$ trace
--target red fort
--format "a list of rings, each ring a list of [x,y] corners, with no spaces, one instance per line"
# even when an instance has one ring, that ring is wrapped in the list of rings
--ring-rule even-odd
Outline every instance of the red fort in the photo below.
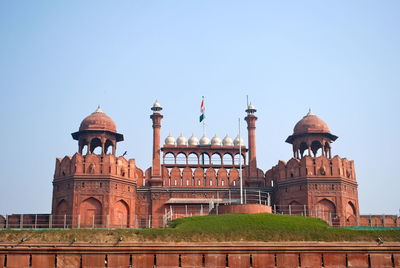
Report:
[[[318,117],[310,112],[295,125],[293,132],[285,141],[292,145],[293,157],[287,162],[280,160],[277,165],[266,171],[259,169],[257,165],[256,142],[256,108],[250,104],[246,110],[248,148],[239,136],[235,138],[214,136],[211,140],[205,136],[199,139],[193,135],[188,139],[181,135],[176,139],[171,136],[166,137],[164,145],[161,145],[162,107],[157,101],[151,109],[152,113],[150,117],[153,129],[152,166],[144,170],[136,166],[135,160],[116,155],[116,144],[124,140],[123,135],[117,132],[116,123],[99,108],[83,120],[77,132],[72,133],[72,138],[78,141],[78,151],[72,156],[57,158],[53,184],[52,214],[54,218],[64,215],[74,215],[68,218],[68,223],[82,228],[97,226],[143,227],[147,226],[156,227],[164,226],[167,220],[174,216],[204,215],[226,211],[226,206],[237,204],[240,199],[240,172],[242,172],[244,200],[251,212],[257,212],[261,206],[267,206],[276,213],[320,217],[335,226],[358,225],[367,219],[360,218],[356,176],[354,162],[338,156],[332,156],[332,144],[338,137],[332,134],[327,124]]]

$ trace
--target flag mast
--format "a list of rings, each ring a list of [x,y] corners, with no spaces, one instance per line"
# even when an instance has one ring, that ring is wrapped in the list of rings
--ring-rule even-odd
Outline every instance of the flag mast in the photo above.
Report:
[[[238,119],[239,135],[239,171],[240,189],[240,204],[243,204],[243,188],[242,171],[242,153],[241,146],[242,148],[241,139],[241,129],[240,118]]]
[[[243,186],[242,169],[242,162],[241,139],[241,129],[240,118],[238,119],[239,133],[239,171],[240,189],[240,204],[243,204]],[[248,95],[246,95],[247,107],[248,105]]]

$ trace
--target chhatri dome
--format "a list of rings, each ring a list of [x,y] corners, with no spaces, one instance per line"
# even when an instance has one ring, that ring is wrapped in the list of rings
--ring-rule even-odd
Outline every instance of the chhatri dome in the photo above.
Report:
[[[221,146],[222,145],[222,141],[221,138],[216,135],[215,134],[211,141],[211,145],[217,146]]]
[[[199,141],[197,137],[192,134],[193,135],[189,138],[188,143],[188,145],[193,145],[191,146],[195,145],[199,145]]]
[[[185,137],[181,134],[177,139],[176,143],[178,144],[176,145],[187,145],[187,141]]]
[[[240,146],[238,145],[244,146],[244,142],[242,138],[238,135],[234,140],[234,146]]]
[[[315,115],[311,113],[311,109],[295,126],[293,130],[293,134],[289,136],[285,141],[291,144],[299,137],[303,137],[305,136],[316,135],[326,137],[331,141],[335,141],[338,137],[332,134],[331,133],[327,123]]]
[[[94,112],[88,116],[81,122],[80,126],[79,131],[96,130],[104,131],[108,131],[116,133],[117,131],[115,122],[108,116],[98,107],[95,112]]]
[[[233,146],[233,139],[227,135],[226,135],[223,140],[222,142],[224,146]]]
[[[201,139],[200,140],[200,145],[209,145],[210,143],[210,142],[209,138],[204,135],[203,135]]]
[[[175,138],[173,136],[169,135],[168,135],[165,140],[165,144],[168,145],[175,145]]]
[[[321,119],[315,115],[311,113],[311,109],[307,114],[307,115],[302,118],[295,126],[293,132],[294,136],[295,135],[310,133],[330,133],[330,131],[328,125]]]

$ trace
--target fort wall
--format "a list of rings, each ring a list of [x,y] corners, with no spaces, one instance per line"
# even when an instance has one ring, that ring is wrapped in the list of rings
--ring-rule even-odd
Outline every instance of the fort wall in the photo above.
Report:
[[[271,243],[253,242],[243,243],[233,242],[231,243],[142,243],[138,244],[118,243],[113,245],[101,244],[85,244],[75,243],[71,245],[56,243],[45,244],[41,243],[35,244],[12,245],[3,243],[0,244],[0,268],[47,267],[108,267],[112,268],[121,267],[139,267],[143,268],[164,267],[219,267],[223,268],[230,267],[240,268],[259,267],[283,267],[287,268],[306,267],[400,267],[400,243],[386,243],[382,244],[359,242],[355,243],[295,242],[275,242]]]

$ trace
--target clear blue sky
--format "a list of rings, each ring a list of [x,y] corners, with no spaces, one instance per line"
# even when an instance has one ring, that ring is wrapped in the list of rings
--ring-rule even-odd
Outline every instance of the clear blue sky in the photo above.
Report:
[[[0,1],[0,109],[2,152],[0,156],[0,213],[49,213],[51,208],[52,180],[56,158],[74,154],[78,147],[70,134],[78,129],[81,120],[95,110],[98,104],[116,123],[125,140],[118,146],[118,154],[128,150],[128,157],[135,158],[142,169],[149,167],[151,158],[151,122],[149,118],[151,104],[157,99],[165,107],[161,136],[201,134],[201,126],[198,122],[200,97],[206,95],[207,135],[237,135],[237,118],[243,118],[247,93],[258,110],[257,153],[260,168],[267,170],[281,159],[287,161],[291,156],[291,146],[283,142],[309,108],[329,124],[332,133],[340,137],[333,145],[333,153],[355,160],[359,189],[360,208],[362,213],[398,213],[400,206],[400,173],[398,169],[399,140],[400,62],[400,1],[394,1],[129,1]]]

